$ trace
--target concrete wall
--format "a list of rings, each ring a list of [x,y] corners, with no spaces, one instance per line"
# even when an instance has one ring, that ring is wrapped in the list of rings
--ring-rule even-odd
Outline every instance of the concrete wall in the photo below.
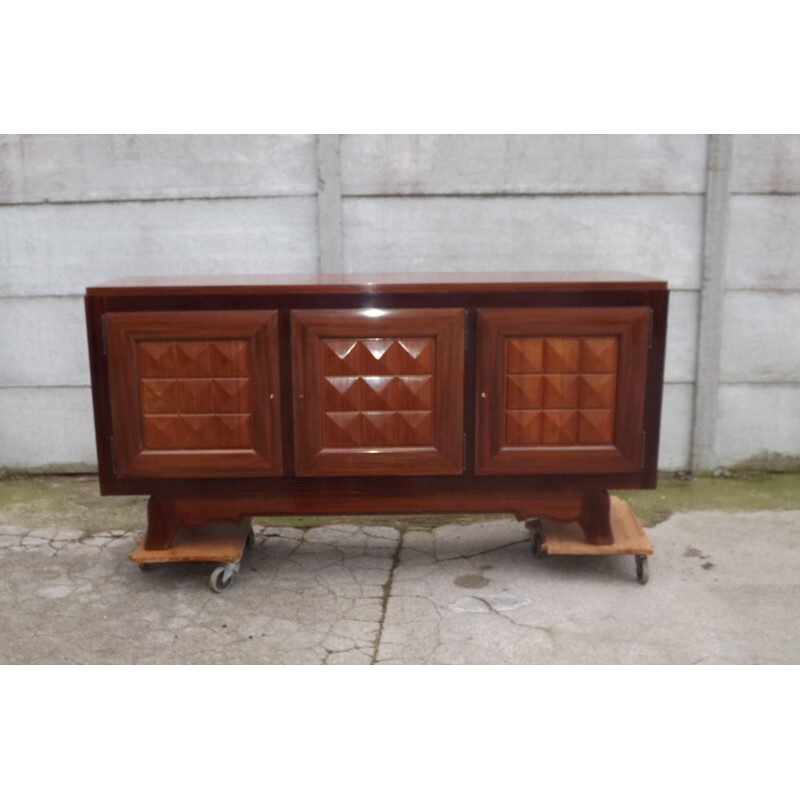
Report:
[[[734,462],[750,458],[762,451],[800,456],[800,337],[796,334],[800,320],[800,135],[772,136],[736,135],[731,181],[729,254],[725,286],[717,454],[722,462]]]
[[[626,269],[668,279],[672,288],[661,458],[662,469],[686,469],[692,461],[699,317],[709,305],[704,239],[712,222],[705,214],[709,139],[706,135],[580,136],[288,136],[15,136],[0,136],[0,467],[78,469],[96,464],[81,293],[86,285],[129,275],[212,273],[310,273],[339,266],[346,272]],[[736,136],[730,174],[728,253],[721,293],[719,377],[715,406],[716,436],[710,464],[729,464],[769,451],[800,456],[800,346],[791,333],[800,305],[800,136]]]

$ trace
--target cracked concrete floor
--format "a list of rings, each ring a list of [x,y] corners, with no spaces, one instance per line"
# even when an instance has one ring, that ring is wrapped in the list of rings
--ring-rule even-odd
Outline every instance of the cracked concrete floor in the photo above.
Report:
[[[731,513],[708,511],[676,514],[647,532],[655,544],[649,585],[636,583],[633,557],[557,558],[533,559],[523,526],[508,517],[420,530],[405,526],[339,524],[307,529],[256,526],[256,542],[229,590],[217,595],[208,588],[209,564],[169,565],[142,573],[126,557],[135,545],[136,532],[118,530],[99,532],[0,524],[0,664],[166,664],[544,664],[797,663],[800,659],[800,511]]]

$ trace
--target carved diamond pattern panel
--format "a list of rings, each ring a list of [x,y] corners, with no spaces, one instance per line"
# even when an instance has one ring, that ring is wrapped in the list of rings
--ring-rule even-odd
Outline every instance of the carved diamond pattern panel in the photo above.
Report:
[[[177,341],[140,341],[136,346],[142,416],[143,445],[149,450],[195,450],[244,449],[253,447],[252,393],[249,371],[249,343],[245,340],[223,340],[219,341],[181,340]]]
[[[505,444],[511,446],[576,446],[613,444],[614,435],[619,343],[617,336],[588,337],[541,337],[507,338],[505,352]]]
[[[506,445],[523,445],[540,444],[542,440],[542,412],[535,410],[515,410],[506,412]]]
[[[398,339],[383,338],[379,339],[321,339],[323,442],[326,447],[343,448],[424,446],[433,444],[433,419],[435,338]]]

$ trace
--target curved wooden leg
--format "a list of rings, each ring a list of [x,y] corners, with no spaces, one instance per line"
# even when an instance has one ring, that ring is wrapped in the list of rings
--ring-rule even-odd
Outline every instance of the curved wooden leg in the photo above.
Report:
[[[190,531],[207,527],[219,523],[237,528],[242,541],[253,541],[252,517],[246,515],[239,510],[236,498],[226,505],[212,499],[177,497],[155,495],[150,497],[147,508],[148,520],[146,537],[142,546],[144,550],[169,550],[174,544],[176,536],[181,528],[186,528],[190,537]]]
[[[607,491],[602,491],[585,492],[582,496],[579,524],[589,544],[601,545],[613,544],[614,539],[611,527],[610,514],[610,499]]]
[[[169,497],[153,495],[149,498],[147,510],[148,522],[146,535],[143,547],[147,550],[164,550],[170,547],[180,527],[178,520],[175,505]]]

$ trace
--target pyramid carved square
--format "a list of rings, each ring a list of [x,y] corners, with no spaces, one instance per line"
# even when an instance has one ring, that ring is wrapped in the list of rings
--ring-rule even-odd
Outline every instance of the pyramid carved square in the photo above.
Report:
[[[212,392],[214,411],[221,414],[228,413],[247,412],[251,411],[251,403],[250,380],[246,378],[214,378]]]
[[[508,374],[541,373],[543,369],[543,339],[526,337],[527,338],[506,338],[506,368]]]
[[[176,376],[176,351],[175,344],[170,342],[148,341],[138,343],[137,349],[138,361],[138,373],[141,378],[164,378]]]
[[[589,337],[581,339],[581,373],[615,373],[617,369],[618,347],[618,341],[616,337]]]
[[[358,340],[324,339],[321,342],[321,363],[322,373],[327,376],[349,376],[362,374],[360,351]]]
[[[539,375],[509,375],[507,379],[506,392],[506,409],[538,409],[542,407],[543,392],[542,387],[543,378]]]
[[[505,419],[505,440],[507,444],[512,446],[533,445],[538,445],[542,443],[542,428],[543,412],[533,410],[515,410],[506,412]]]
[[[610,410],[580,410],[579,415],[578,440],[581,444],[609,444],[613,442],[614,426],[614,411]]]
[[[401,446],[433,445],[433,414],[428,411],[402,411],[397,414],[397,436],[396,445]]]
[[[325,446],[338,448],[357,447],[363,444],[362,430],[362,416],[360,412],[328,412],[324,414],[323,429],[323,439]]]
[[[232,340],[228,341],[212,341],[210,347],[211,372],[216,377],[245,377],[249,375],[249,351],[248,342],[241,340]]]
[[[185,379],[177,381],[178,411],[185,414],[214,413],[215,409],[212,388],[212,381],[205,379]]]
[[[396,412],[371,411],[362,413],[362,445],[369,447],[391,446],[397,444],[397,432],[398,416]]]
[[[616,375],[592,374],[580,376],[580,408],[613,408],[615,403],[616,387]]]
[[[421,338],[417,339],[398,339],[396,345],[396,359],[397,369],[395,374],[405,374],[424,375],[432,373],[434,366],[434,340],[430,338]]]
[[[578,373],[580,364],[580,347],[578,338],[546,338],[544,342],[544,373]]]
[[[173,379],[142,379],[140,383],[141,389],[141,398],[142,414],[164,414],[177,413],[177,382]]]
[[[176,376],[181,377],[208,377],[212,376],[210,342],[198,341],[181,341],[176,344]]]
[[[358,379],[362,387],[361,404],[359,408],[370,411],[392,411],[397,409],[399,382],[396,378],[389,376],[366,376]]]
[[[573,409],[578,407],[579,385],[577,375],[561,374],[548,375],[543,376],[543,402],[544,408],[551,409],[568,408]]]
[[[214,447],[222,449],[238,449],[251,447],[253,442],[252,425],[252,417],[248,414],[217,414],[214,419]]]
[[[542,443],[549,444],[575,445],[578,435],[578,411],[554,411],[548,410],[543,413],[542,432]]]

